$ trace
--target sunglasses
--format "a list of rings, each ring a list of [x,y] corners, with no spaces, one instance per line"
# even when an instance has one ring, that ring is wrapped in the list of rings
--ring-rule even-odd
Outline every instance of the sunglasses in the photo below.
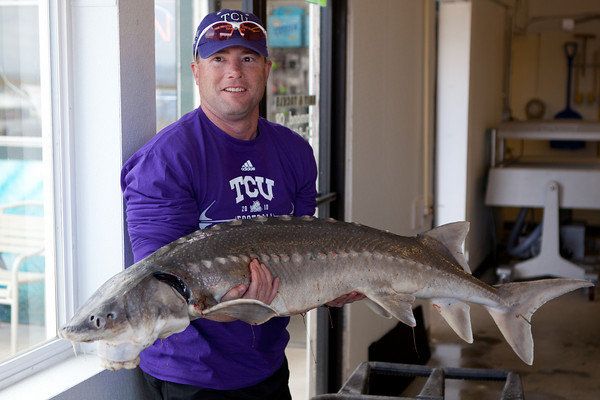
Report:
[[[194,54],[197,54],[197,47],[203,37],[209,41],[222,41],[230,39],[236,29],[245,40],[254,41],[266,40],[267,33],[261,25],[252,21],[238,22],[217,21],[207,26],[200,34],[196,46]]]

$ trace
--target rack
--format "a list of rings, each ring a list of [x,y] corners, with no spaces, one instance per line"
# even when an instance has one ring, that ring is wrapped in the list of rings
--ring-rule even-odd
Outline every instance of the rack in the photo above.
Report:
[[[313,397],[312,400],[438,400],[444,400],[445,379],[454,379],[484,381],[506,381],[499,400],[523,400],[524,396],[520,376],[513,372],[489,369],[453,368],[444,367],[432,368],[420,365],[374,362],[364,362],[358,366],[337,394],[326,394]],[[393,397],[368,394],[370,390],[370,378],[377,374],[389,375],[401,377],[429,377],[419,394],[415,397]]]

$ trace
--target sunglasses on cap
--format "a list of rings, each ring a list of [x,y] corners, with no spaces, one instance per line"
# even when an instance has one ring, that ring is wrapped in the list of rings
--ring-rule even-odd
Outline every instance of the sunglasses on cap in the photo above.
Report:
[[[245,40],[254,41],[266,40],[267,34],[266,30],[260,25],[252,21],[236,22],[222,21],[218,21],[209,25],[200,33],[199,38],[196,44],[195,54],[197,54],[197,48],[202,39],[209,41],[222,41],[230,39],[236,29]]]

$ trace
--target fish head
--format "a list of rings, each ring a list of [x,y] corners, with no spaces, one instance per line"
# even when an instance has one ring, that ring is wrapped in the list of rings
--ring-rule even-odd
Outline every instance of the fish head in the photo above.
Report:
[[[134,368],[138,363],[139,353],[159,338],[184,330],[189,324],[188,305],[184,298],[169,285],[150,275],[131,283],[118,274],[103,285],[76,313],[69,322],[60,329],[59,336],[73,342],[83,343],[88,342],[98,342],[98,354],[103,360],[103,364],[107,369]]]
[[[71,341],[83,343],[96,341],[117,336],[118,335],[129,328],[130,322],[127,317],[124,303],[117,298],[112,301],[100,304],[95,307],[88,303],[76,313],[69,323],[62,327],[60,331],[60,336]]]
[[[131,290],[135,290],[135,286],[129,285],[122,274],[117,274],[100,287],[78,310],[68,323],[60,329],[59,336],[74,342],[84,343],[113,338],[129,328],[131,324],[127,308]]]

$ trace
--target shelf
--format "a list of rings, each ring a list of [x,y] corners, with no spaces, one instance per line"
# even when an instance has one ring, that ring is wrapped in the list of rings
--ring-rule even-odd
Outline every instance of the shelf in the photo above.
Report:
[[[545,120],[541,121],[517,121],[501,123],[496,129],[498,139],[507,139],[512,138],[516,139],[539,140],[561,140],[570,141],[574,140],[593,141],[600,141],[600,123],[574,120]]]

